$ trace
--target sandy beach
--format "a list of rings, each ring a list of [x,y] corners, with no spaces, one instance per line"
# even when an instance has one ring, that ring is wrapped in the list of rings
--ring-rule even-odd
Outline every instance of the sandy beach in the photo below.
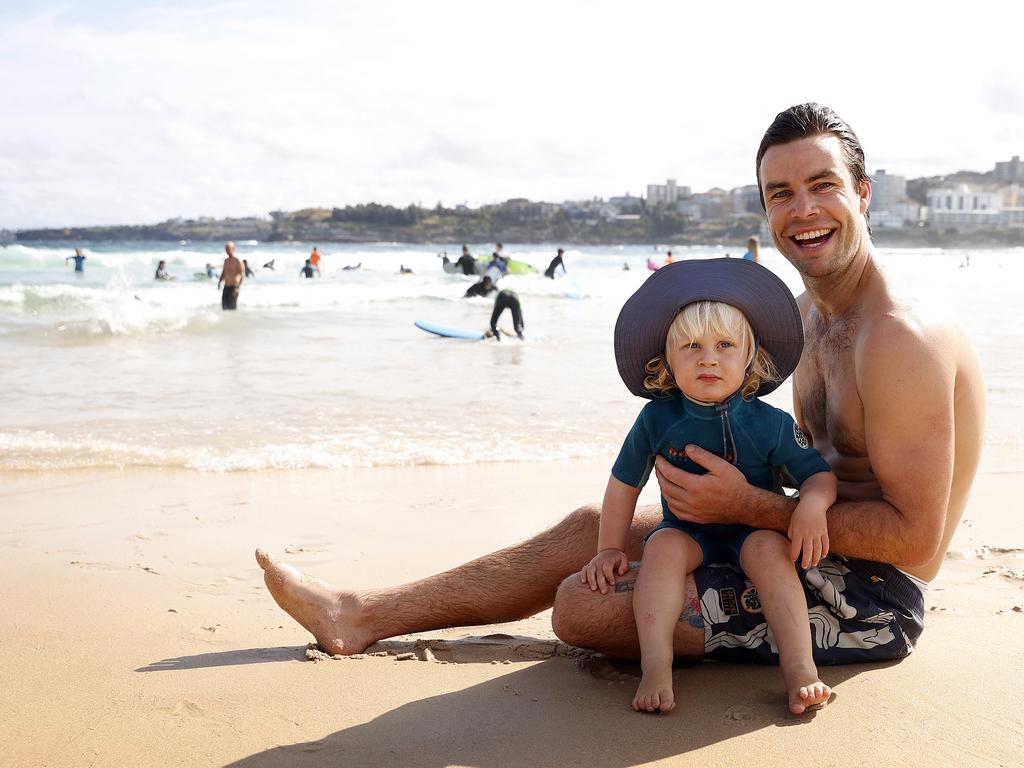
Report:
[[[438,631],[377,644],[365,658],[311,661],[306,652],[310,637],[277,608],[264,588],[252,551],[261,544],[307,572],[340,585],[361,589],[414,579],[538,532],[580,503],[597,499],[608,469],[604,460],[529,464],[224,474],[149,470],[3,473],[2,478],[0,665],[0,766],[292,766],[299,765],[446,766],[617,766],[679,764],[685,757],[706,766],[815,764],[841,766],[889,764],[1019,766],[1024,743],[1018,684],[1024,679],[1024,522],[1009,503],[1024,493],[1024,473],[981,474],[943,570],[927,594],[927,628],[917,651],[902,663],[825,668],[824,679],[838,690],[832,705],[812,716],[794,719],[786,712],[777,669],[708,664],[676,670],[680,706],[668,717],[639,716],[627,708],[639,669],[563,646],[553,637],[547,612],[515,624]]]

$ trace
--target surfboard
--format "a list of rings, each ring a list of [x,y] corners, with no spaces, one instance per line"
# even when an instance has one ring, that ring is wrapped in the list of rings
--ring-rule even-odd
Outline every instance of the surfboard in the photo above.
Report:
[[[480,340],[484,338],[484,332],[446,326],[422,321],[415,321],[415,326],[427,332],[441,337],[468,340]]]

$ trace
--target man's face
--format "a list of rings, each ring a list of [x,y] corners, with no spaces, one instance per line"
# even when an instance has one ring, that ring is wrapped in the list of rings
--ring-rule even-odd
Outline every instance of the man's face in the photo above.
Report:
[[[760,167],[761,191],[764,197],[769,227],[777,248],[804,277],[823,277],[845,269],[867,241],[868,236],[865,215],[871,196],[870,182],[855,184],[845,163],[839,139],[831,135],[820,135],[770,147],[763,156]]]

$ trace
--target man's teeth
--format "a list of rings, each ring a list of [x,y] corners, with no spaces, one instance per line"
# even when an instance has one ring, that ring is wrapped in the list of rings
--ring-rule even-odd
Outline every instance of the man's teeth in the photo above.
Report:
[[[818,238],[828,235],[831,231],[830,229],[820,229],[812,231],[798,234],[794,236],[794,239],[800,241]]]

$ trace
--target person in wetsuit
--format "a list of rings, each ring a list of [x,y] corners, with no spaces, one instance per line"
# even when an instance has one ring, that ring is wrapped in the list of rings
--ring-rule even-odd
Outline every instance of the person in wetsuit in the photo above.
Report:
[[[520,302],[516,293],[510,289],[503,289],[497,294],[490,321],[490,333],[497,340],[501,341],[501,334],[497,327],[498,320],[503,312],[507,309],[511,311],[515,332],[519,339],[523,339],[524,324]]]
[[[72,256],[66,257],[65,261],[73,259],[75,263],[74,270],[77,273],[84,273],[84,263],[86,256],[82,254],[80,248],[75,248],[75,254]]]
[[[558,248],[556,255],[544,272],[544,276],[550,279],[554,279],[556,269],[560,266],[563,270],[563,274],[567,274],[567,270],[564,264],[563,258],[564,250],[563,248]]]
[[[318,273],[312,264],[310,259],[307,259],[304,266],[300,270],[300,274],[305,278],[314,278]]]
[[[497,289],[490,275],[484,275],[482,279],[468,288],[464,295],[464,298],[479,296],[484,297]]]

